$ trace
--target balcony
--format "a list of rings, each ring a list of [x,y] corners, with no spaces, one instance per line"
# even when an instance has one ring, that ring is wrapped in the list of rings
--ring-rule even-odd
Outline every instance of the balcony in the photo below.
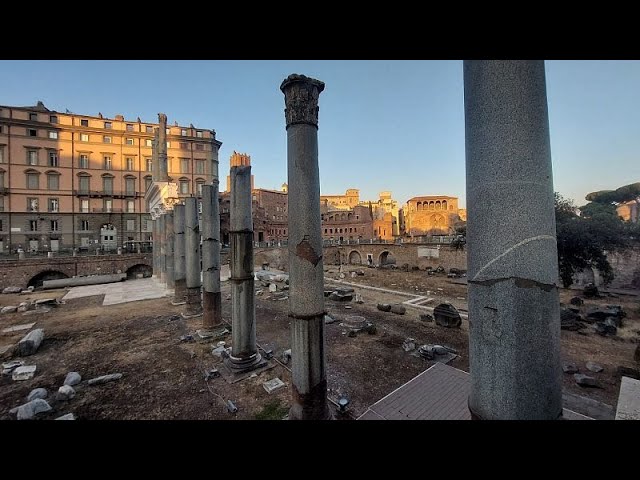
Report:
[[[95,213],[123,213],[123,209],[121,208],[93,208],[92,212]]]
[[[74,196],[83,197],[102,197],[125,198],[139,198],[143,196],[141,192],[133,191],[120,191],[112,190],[108,191],[102,190],[97,191],[95,190],[81,190],[73,190]]]

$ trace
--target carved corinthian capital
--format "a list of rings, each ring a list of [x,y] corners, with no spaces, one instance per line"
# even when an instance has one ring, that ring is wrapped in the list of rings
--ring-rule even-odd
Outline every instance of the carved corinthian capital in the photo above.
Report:
[[[296,74],[292,74],[283,81],[280,87],[285,96],[285,111],[286,127],[296,124],[309,124],[318,127],[318,101],[319,95],[324,89],[324,82],[302,75]]]

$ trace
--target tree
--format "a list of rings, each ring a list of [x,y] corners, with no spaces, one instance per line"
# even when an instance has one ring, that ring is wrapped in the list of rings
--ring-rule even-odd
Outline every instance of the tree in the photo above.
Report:
[[[566,199],[556,192],[555,197],[556,223],[559,269],[560,277],[565,287],[569,287],[573,282],[573,274],[587,267],[596,267],[602,275],[605,284],[610,283],[614,278],[612,268],[607,258],[606,253],[628,245],[628,228],[617,214],[614,208],[602,204],[580,209],[583,215],[577,216],[577,209],[571,200]]]

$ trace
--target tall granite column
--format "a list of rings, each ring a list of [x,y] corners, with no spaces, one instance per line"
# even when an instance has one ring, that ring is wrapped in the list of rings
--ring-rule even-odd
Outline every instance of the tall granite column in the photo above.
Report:
[[[230,170],[231,193],[230,209],[230,273],[232,312],[232,353],[224,362],[232,371],[239,372],[250,370],[263,363],[261,356],[257,351],[256,340],[256,328],[254,294],[253,222],[252,217],[251,166],[233,166]]]
[[[288,179],[288,237],[290,290],[289,295],[289,315],[292,320],[292,406],[288,418],[297,420],[330,419],[327,401],[327,387],[325,361],[324,316],[324,284],[323,273],[317,131],[318,127],[318,99],[325,86],[323,82],[302,75],[292,74],[279,86],[285,97],[285,112],[287,135]]]
[[[560,357],[560,330],[557,249],[544,61],[474,61],[464,61],[464,86],[468,228],[467,238],[468,256],[471,392],[468,404],[473,417],[481,419],[557,419],[562,413],[562,387]]]
[[[154,182],[159,181],[159,172],[158,168],[159,164],[158,159],[159,137],[159,129],[156,127],[154,127],[153,132],[154,133],[152,141],[152,179]]]
[[[174,213],[172,211],[165,214],[165,262],[166,284],[168,289],[175,289],[174,272]]]
[[[186,278],[185,255],[185,205],[180,204],[174,207],[174,294],[173,305],[180,305],[185,303],[186,299]]]
[[[158,220],[157,218],[154,220],[152,220],[152,242],[153,240],[152,249],[152,262],[153,272],[152,277],[153,277],[159,280],[160,279],[159,262],[159,253],[160,249],[159,240],[159,235]]]
[[[198,216],[198,211],[197,198],[193,197],[189,197],[185,199],[185,223],[184,234],[186,278],[186,307],[183,317],[187,318],[202,315],[201,288],[200,235]]]
[[[220,280],[220,222],[218,192],[218,181],[215,177],[212,185],[202,185],[202,235],[203,239],[202,248],[203,296],[203,328],[208,331],[222,324]]]
[[[167,137],[166,133],[167,123],[167,116],[163,113],[159,113],[158,116],[159,122],[157,146],[157,159],[158,167],[157,169],[158,177],[155,181],[168,182],[168,172],[167,149]]]
[[[166,254],[165,250],[166,244],[165,215],[161,214],[156,220],[158,227],[159,257],[158,256],[159,274],[159,281],[162,283],[166,283],[166,272],[165,268],[166,264]]]

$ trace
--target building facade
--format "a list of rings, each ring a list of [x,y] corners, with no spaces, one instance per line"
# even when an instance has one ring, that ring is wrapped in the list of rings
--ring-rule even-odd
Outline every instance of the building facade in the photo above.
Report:
[[[359,189],[347,189],[344,195],[320,195],[321,211],[323,213],[334,210],[351,210],[355,207],[360,204],[359,195]]]
[[[617,213],[624,221],[628,221],[634,223],[638,222],[639,215],[640,199],[632,200],[617,205],[616,209]]]
[[[373,229],[373,221],[370,209],[361,205],[357,205],[350,210],[338,209],[321,214],[322,224],[322,235],[324,240],[342,241],[353,240],[368,240],[374,238]]]
[[[128,241],[150,241],[152,230],[143,195],[152,181],[152,143],[154,130],[159,124],[140,120],[126,120],[121,114],[112,118],[58,112],[47,109],[41,101],[36,106],[20,107],[0,106],[0,251],[6,253],[19,248],[34,251],[53,251],[76,248],[83,249],[105,248],[114,249]],[[213,180],[213,153],[218,147],[215,131],[175,125],[167,127],[168,168],[170,179],[178,184],[180,196],[201,195],[201,186]]]
[[[448,235],[452,233],[455,224],[460,221],[457,197],[443,196],[418,196],[408,200],[407,204],[403,210],[406,234],[410,236],[437,235]]]

